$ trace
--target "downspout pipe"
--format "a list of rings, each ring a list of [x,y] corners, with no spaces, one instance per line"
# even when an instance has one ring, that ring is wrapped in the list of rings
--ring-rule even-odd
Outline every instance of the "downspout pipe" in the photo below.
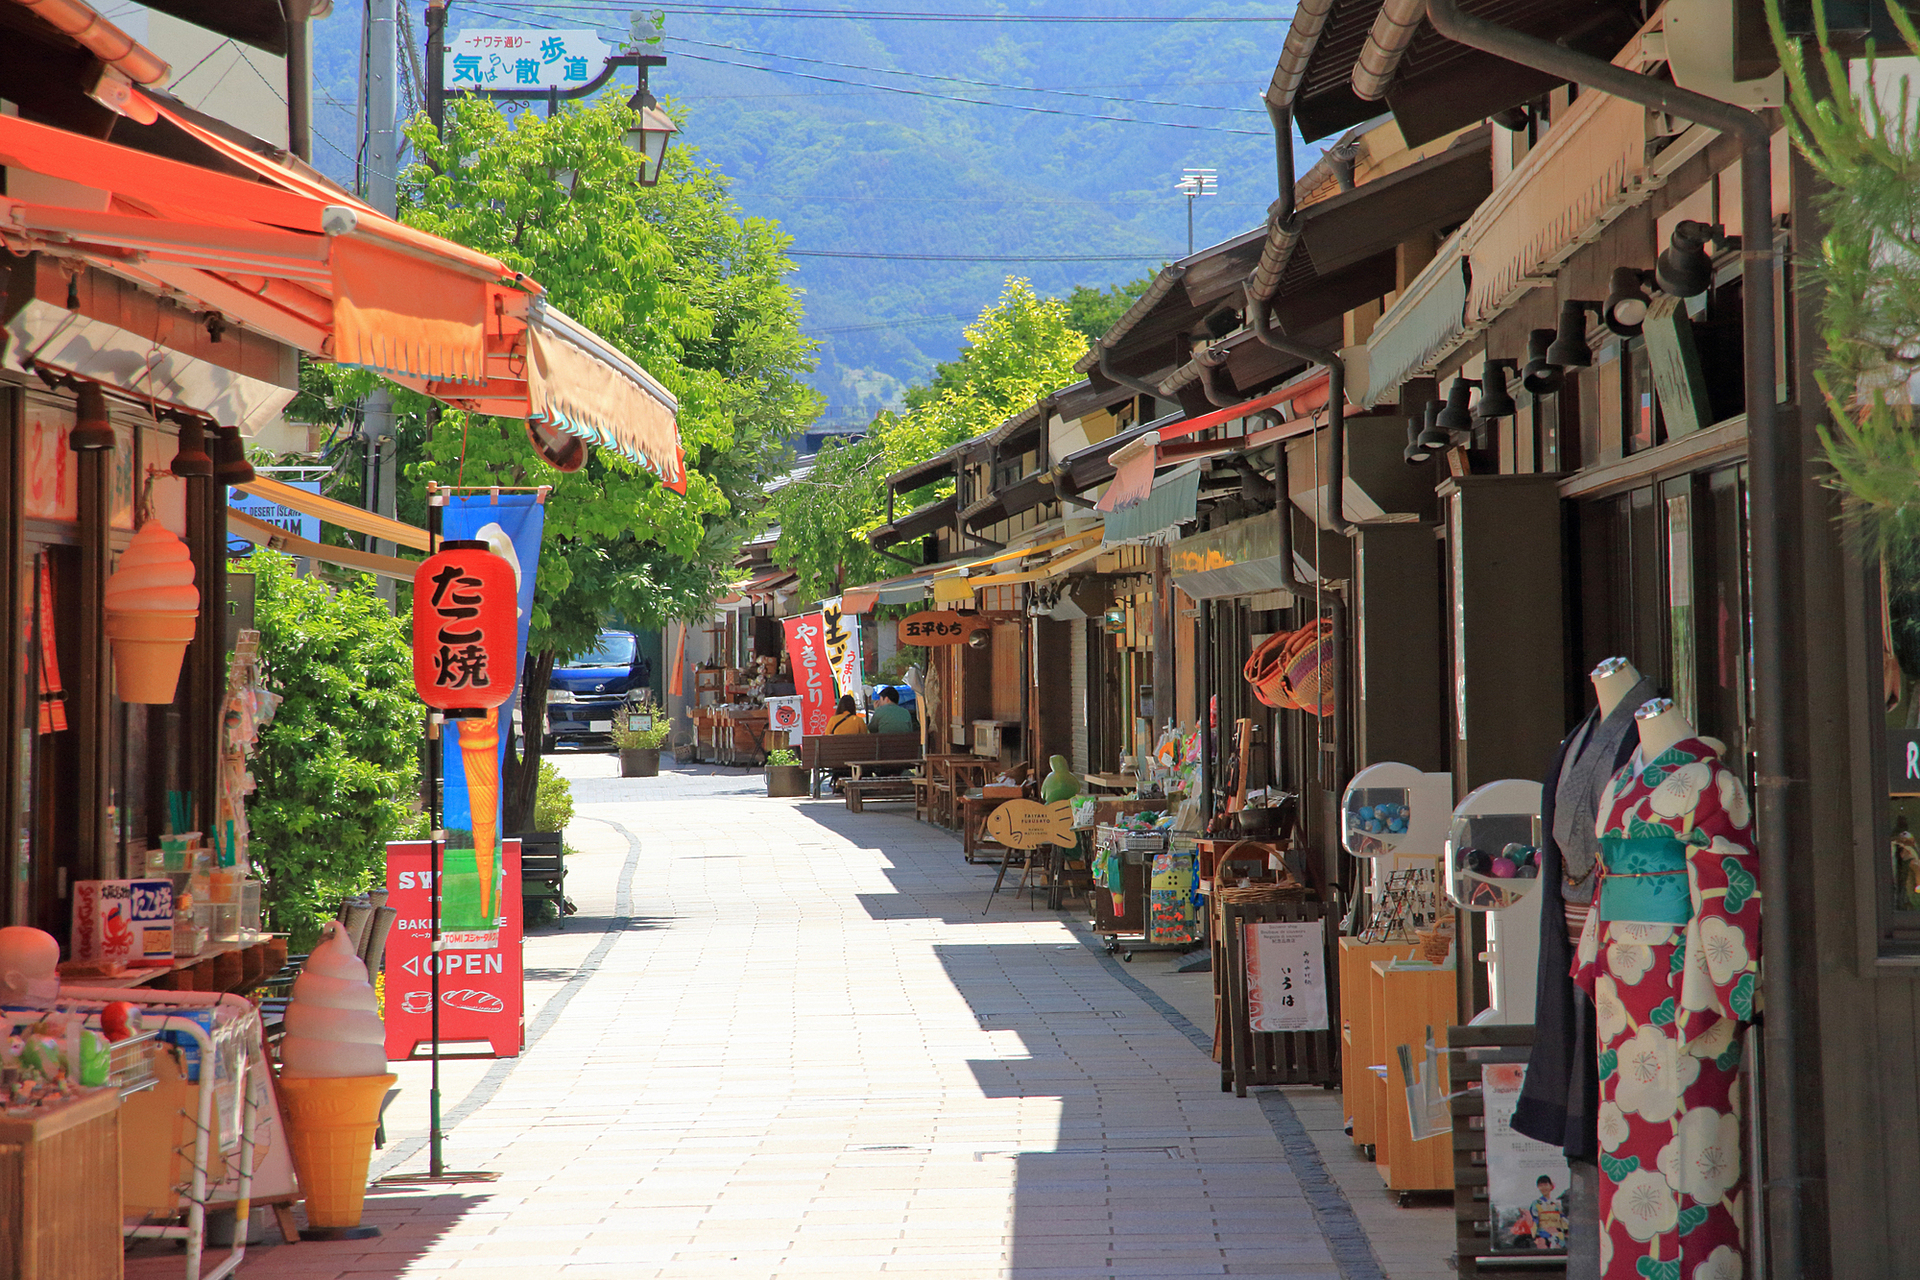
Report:
[[[1229,353],[1217,347],[1209,346],[1194,354],[1193,363],[1199,384],[1205,397],[1212,405],[1222,408],[1230,407],[1241,402],[1238,396],[1220,385],[1219,370],[1224,367],[1230,357]]]
[[[1272,212],[1282,224],[1291,219],[1295,210],[1295,187],[1297,180],[1293,139],[1293,122],[1290,108],[1275,106],[1269,99],[1263,99],[1266,105],[1275,138],[1276,166],[1279,196]]]
[[[1146,382],[1118,372],[1110,368],[1111,349],[1102,343],[1097,348],[1098,370],[1102,375],[1115,384],[1157,401],[1160,397],[1158,389]]]
[[[1345,363],[1338,353],[1293,341],[1274,328],[1271,321],[1270,303],[1249,287],[1247,294],[1249,324],[1257,339],[1270,348],[1320,365],[1328,370],[1328,401],[1333,499],[1328,515],[1333,531],[1344,537],[1351,537],[1356,529],[1344,512],[1345,476],[1345,436],[1346,376]]]
[[[1346,606],[1342,591],[1325,589],[1324,583],[1309,583],[1298,576],[1293,534],[1292,503],[1286,441],[1275,443],[1275,478],[1281,582],[1296,599],[1316,599],[1325,603],[1331,624],[1336,666],[1332,702],[1328,718],[1332,721],[1331,758],[1319,735],[1315,734],[1319,757],[1313,769],[1329,793],[1345,785],[1346,738],[1345,723],[1347,713],[1345,660],[1348,626]],[[1339,885],[1338,860],[1341,852],[1336,838],[1323,870],[1323,891],[1332,891]]]
[[[1428,17],[1440,34],[1457,43],[1713,129],[1738,140],[1741,151],[1741,239],[1745,395],[1753,520],[1749,522],[1749,569],[1753,602],[1757,834],[1763,883],[1781,897],[1762,914],[1762,940],[1769,961],[1763,966],[1766,1123],[1765,1190],[1769,1221],[1769,1274],[1791,1277],[1807,1274],[1806,1202],[1825,1198],[1820,1179],[1803,1174],[1795,1090],[1800,1084],[1796,1047],[1795,948],[1789,908],[1791,812],[1807,782],[1791,776],[1790,744],[1803,738],[1803,715],[1788,694],[1791,650],[1785,613],[1785,561],[1800,551],[1782,531],[1781,510],[1791,484],[1775,406],[1776,368],[1770,125],[1752,112],[1463,13],[1456,0],[1428,0]]]

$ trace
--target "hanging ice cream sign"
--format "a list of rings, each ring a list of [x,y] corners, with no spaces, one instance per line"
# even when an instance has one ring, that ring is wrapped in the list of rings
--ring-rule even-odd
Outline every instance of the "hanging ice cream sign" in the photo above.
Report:
[[[466,30],[452,37],[445,52],[443,82],[449,91],[571,89],[583,87],[602,71],[612,49],[591,30]]]
[[[825,637],[824,615],[817,613],[784,620],[784,631],[797,691],[803,701],[804,729],[807,734],[819,735],[825,732],[833,703],[833,677]]]
[[[499,748],[498,707],[511,697],[518,673],[515,567],[481,540],[449,540],[414,573],[413,660],[416,689],[428,705],[444,712],[457,728],[466,789],[471,797],[471,848],[448,847],[443,868],[442,947],[450,949],[493,947],[498,937],[502,864],[498,856]]]

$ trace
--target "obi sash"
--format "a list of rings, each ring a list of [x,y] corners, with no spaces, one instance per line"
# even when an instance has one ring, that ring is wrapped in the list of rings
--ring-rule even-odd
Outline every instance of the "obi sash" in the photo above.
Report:
[[[1600,841],[1602,867],[1598,909],[1602,921],[1681,925],[1690,922],[1693,913],[1685,860],[1687,847],[1682,839],[1665,837],[1639,838],[1603,836]]]

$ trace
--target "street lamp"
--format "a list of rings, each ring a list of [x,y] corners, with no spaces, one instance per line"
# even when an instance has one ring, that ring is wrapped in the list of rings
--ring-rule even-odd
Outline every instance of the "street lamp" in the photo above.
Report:
[[[643,80],[641,88],[628,102],[638,117],[626,132],[626,143],[641,160],[639,182],[648,187],[656,185],[663,167],[665,151],[670,137],[677,132],[677,125],[655,103]]]

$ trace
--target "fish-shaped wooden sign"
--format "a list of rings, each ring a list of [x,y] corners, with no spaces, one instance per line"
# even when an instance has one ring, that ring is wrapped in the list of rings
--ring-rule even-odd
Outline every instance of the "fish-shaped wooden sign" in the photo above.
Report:
[[[1030,849],[1049,843],[1070,848],[1078,842],[1073,826],[1073,807],[1070,800],[1044,804],[1031,800],[1017,799],[1006,802],[992,812],[986,824],[987,833],[994,841],[1009,848]]]

